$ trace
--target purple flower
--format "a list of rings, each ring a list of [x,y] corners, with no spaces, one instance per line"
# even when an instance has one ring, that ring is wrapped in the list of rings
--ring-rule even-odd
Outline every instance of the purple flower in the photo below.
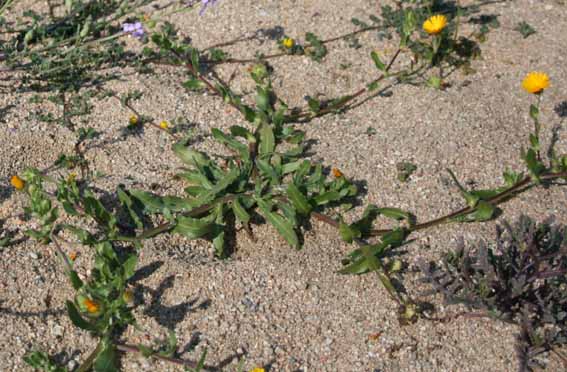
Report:
[[[200,2],[202,6],[200,12],[198,14],[202,16],[208,7],[216,4],[218,0],[190,0],[185,3],[187,7],[192,7],[198,3],[199,2]]]
[[[142,39],[145,33],[141,22],[136,22],[134,23],[124,23],[123,26],[123,31],[124,33],[128,33],[135,37],[135,38]]]
[[[201,15],[203,15],[207,8],[210,6],[214,5],[219,0],[201,0],[202,7],[199,13]]]

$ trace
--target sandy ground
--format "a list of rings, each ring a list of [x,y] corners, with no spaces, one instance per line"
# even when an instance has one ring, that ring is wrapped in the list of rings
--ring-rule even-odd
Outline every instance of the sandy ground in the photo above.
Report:
[[[352,248],[342,242],[332,228],[314,221],[301,251],[292,250],[268,225],[253,228],[258,241],[253,243],[244,233],[238,233],[237,251],[228,261],[213,260],[211,244],[166,235],[147,242],[141,254],[136,313],[142,332],[131,329],[123,336],[130,343],[147,341],[147,335],[164,338],[168,330],[176,330],[182,358],[197,359],[203,349],[208,348],[208,364],[235,370],[239,353],[244,355],[246,369],[261,365],[272,371],[513,371],[517,369],[514,347],[515,328],[487,320],[461,319],[445,324],[423,321],[401,328],[395,317],[396,306],[374,276],[342,276],[336,273],[342,257]],[[526,144],[531,125],[527,109],[533,98],[520,89],[520,81],[529,70],[544,70],[552,77],[552,87],[546,92],[542,110],[547,144],[551,127],[562,122],[552,109],[567,98],[567,7],[556,0],[495,2],[481,7],[481,14],[497,15],[501,25],[482,46],[482,59],[472,62],[477,74],[465,76],[457,72],[447,80],[453,85],[444,91],[412,86],[393,86],[388,97],[378,97],[347,113],[322,117],[302,126],[313,143],[312,158],[341,169],[350,178],[367,183],[363,202],[410,210],[423,222],[461,206],[461,201],[444,168],[452,168],[461,180],[483,187],[497,186],[504,168],[522,169],[519,151]],[[73,293],[54,256],[53,249],[28,240],[0,251],[0,371],[26,371],[21,356],[34,347],[55,354],[72,368],[94,347],[94,339],[72,326],[64,311],[64,301]],[[251,1],[223,1],[200,18],[195,13],[170,19],[200,48],[263,29],[282,27],[287,35],[300,38],[309,30],[325,38],[355,30],[349,19],[377,13],[377,2],[366,0]],[[149,129],[136,136],[120,137],[130,113],[111,98],[98,102],[83,124],[103,132],[87,155],[93,168],[107,174],[95,186],[111,192],[121,182],[129,187],[148,188],[154,186],[159,193],[175,192],[176,184],[170,179],[179,164],[170,150],[171,141],[164,133]],[[0,107],[7,107],[0,130],[0,214],[8,230],[25,226],[14,217],[26,203],[25,195],[11,192],[9,177],[27,167],[47,167],[63,152],[72,151],[72,135],[65,129],[28,119],[29,113],[41,107],[29,102],[30,94],[6,92],[0,96]],[[355,50],[340,42],[330,45],[328,57],[320,64],[301,57],[274,59],[275,87],[282,98],[292,104],[303,104],[303,96],[321,94],[331,97],[355,90],[376,73],[368,54],[374,49],[393,54],[395,45],[368,33],[359,37],[363,47]],[[134,107],[158,120],[182,118],[199,138],[194,147],[215,150],[209,133],[211,128],[226,128],[244,121],[217,98],[187,92],[178,84],[184,80],[183,71],[159,66],[154,75],[139,75],[127,69],[122,80],[109,82],[107,87],[123,93],[137,88],[145,94]],[[426,289],[411,269],[419,259],[437,260],[443,252],[454,248],[458,237],[473,240],[493,236],[495,222],[482,224],[448,225],[419,233],[402,257],[411,267],[402,277],[409,292],[415,295]],[[527,192],[503,206],[504,215],[512,220],[524,213],[540,221],[553,214],[560,223],[567,223],[567,187]],[[176,370],[173,366],[127,354],[122,360],[124,371]],[[253,50],[276,51],[273,41],[253,40],[228,48],[234,57],[253,57]],[[231,65],[217,69],[224,78],[235,72],[234,89],[249,92],[253,86],[245,74],[247,66]],[[419,167],[408,183],[397,182],[395,163],[410,160]],[[525,39],[513,28],[521,19],[536,27],[537,33]],[[446,308],[438,297],[430,298],[441,316],[459,311],[458,307]],[[79,251],[78,266],[88,267],[91,257],[87,249]],[[563,138],[557,145],[559,152],[567,151],[565,131],[559,131]],[[549,371],[562,369],[556,360],[550,357]],[[340,69],[338,64],[351,64],[347,70]],[[367,135],[368,127],[375,128],[375,134]],[[47,102],[42,109],[54,110]]]

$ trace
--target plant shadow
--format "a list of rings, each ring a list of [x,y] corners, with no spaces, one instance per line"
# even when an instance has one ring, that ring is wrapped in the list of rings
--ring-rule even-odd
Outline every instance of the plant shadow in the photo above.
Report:
[[[200,301],[198,297],[175,305],[168,306],[161,303],[166,290],[174,288],[175,275],[170,275],[163,280],[155,290],[149,287],[140,285],[136,287],[135,295],[136,302],[143,297],[143,292],[148,292],[151,296],[150,304],[146,307],[143,313],[148,316],[156,320],[158,324],[170,330],[174,330],[177,324],[183,321],[189,312],[206,309],[210,306],[211,302],[208,298]]]

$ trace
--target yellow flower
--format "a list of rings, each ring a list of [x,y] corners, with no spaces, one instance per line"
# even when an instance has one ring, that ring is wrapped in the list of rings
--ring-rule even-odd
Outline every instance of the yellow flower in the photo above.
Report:
[[[98,313],[100,309],[100,305],[94,301],[88,298],[84,300],[83,304],[85,307],[88,313],[93,314],[94,314]]]
[[[257,367],[251,370],[249,371],[252,372],[265,372],[265,370],[266,369]]]
[[[138,124],[139,120],[137,116],[136,115],[132,115],[129,119],[129,121],[130,125],[134,125]]]
[[[75,181],[77,176],[77,174],[75,173],[71,173],[68,175],[67,182],[71,183]]]
[[[15,176],[12,176],[10,181],[12,186],[18,190],[20,190],[24,189],[25,185],[25,181],[18,176],[17,175],[13,175]]]
[[[163,130],[167,130],[169,126],[168,122],[164,120],[165,121],[163,121],[159,124],[160,128],[165,129]]]
[[[441,15],[435,15],[430,17],[423,23],[423,27],[424,31],[431,35],[436,35],[438,34],[446,27],[447,23],[447,19],[445,16]]]
[[[123,294],[123,299],[126,303],[130,304],[134,302],[134,294],[132,290],[130,289],[126,289]]]
[[[541,93],[545,89],[549,86],[549,79],[548,75],[542,72],[531,72],[523,79],[522,86],[527,92],[535,94]]]
[[[333,168],[332,171],[333,176],[337,178],[343,177],[344,176],[342,172],[337,168]]]
[[[284,38],[282,43],[285,48],[292,49],[295,44],[294,40],[291,38],[286,38],[288,37]]]

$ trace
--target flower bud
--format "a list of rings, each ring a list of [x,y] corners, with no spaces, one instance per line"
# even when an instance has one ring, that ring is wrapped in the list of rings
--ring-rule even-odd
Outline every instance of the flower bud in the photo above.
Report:
[[[18,190],[23,190],[25,186],[25,181],[18,176],[19,175],[14,175],[13,177],[12,175],[10,182],[12,186]]]

